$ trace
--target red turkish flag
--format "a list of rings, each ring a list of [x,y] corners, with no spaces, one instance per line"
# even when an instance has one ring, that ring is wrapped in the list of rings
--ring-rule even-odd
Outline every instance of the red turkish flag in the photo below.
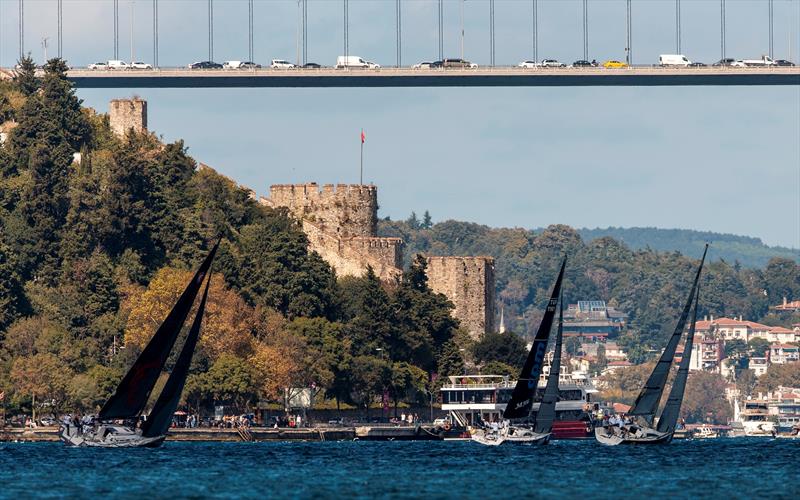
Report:
[[[365,143],[365,134],[362,128],[361,133],[361,142],[362,144]]]

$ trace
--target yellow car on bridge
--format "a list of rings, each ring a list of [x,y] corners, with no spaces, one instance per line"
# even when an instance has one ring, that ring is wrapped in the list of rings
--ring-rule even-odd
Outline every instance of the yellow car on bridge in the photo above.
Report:
[[[624,68],[628,67],[628,64],[626,63],[614,60],[608,60],[608,61],[603,62],[602,67],[607,68]]]

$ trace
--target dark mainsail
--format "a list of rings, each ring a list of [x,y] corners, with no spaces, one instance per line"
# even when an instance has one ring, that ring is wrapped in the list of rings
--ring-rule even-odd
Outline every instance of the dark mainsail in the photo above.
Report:
[[[218,240],[164,321],[120,383],[115,392],[104,405],[97,417],[101,420],[136,418],[142,411],[172,349],[200,288],[208,272],[219,245]]]
[[[683,332],[693,301],[708,248],[706,244],[702,258],[684,308],[673,333],[665,349],[629,412],[630,416],[638,416],[644,419],[648,425],[652,425],[655,414],[666,384],[670,369],[678,343]]]
[[[659,432],[667,432],[672,433],[675,429],[679,415],[687,381],[692,351],[693,341],[695,333],[699,295],[699,286],[695,295],[693,314],[685,344],[684,351],[678,371],[669,394],[668,399],[658,421],[656,429]]]
[[[183,390],[198,339],[211,279],[209,275],[196,315],[188,333],[185,342],[174,367],[147,420],[143,423],[142,433],[143,437],[153,437],[165,435],[169,429]]]
[[[562,262],[560,270],[549,300],[547,307],[534,339],[532,346],[513,391],[511,398],[504,411],[503,418],[510,419],[528,417],[531,410],[546,350],[560,292],[566,263],[566,256]]]
[[[547,434],[551,432],[552,428],[552,424],[555,416],[555,407],[559,397],[559,382],[561,360],[563,329],[563,293],[559,301],[559,317],[554,352],[549,374],[543,397],[538,411],[536,415],[534,430],[535,433]]]

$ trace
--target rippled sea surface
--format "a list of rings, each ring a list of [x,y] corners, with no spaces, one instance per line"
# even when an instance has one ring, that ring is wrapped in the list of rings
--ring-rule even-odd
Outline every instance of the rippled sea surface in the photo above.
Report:
[[[593,499],[616,498],[800,498],[800,440],[739,438],[702,441],[677,441],[667,446],[605,447],[592,441],[558,441],[546,446],[512,446],[486,447],[470,442],[361,442],[221,443],[181,443],[168,441],[159,449],[99,449],[67,448],[59,443],[0,443],[0,498],[267,498],[526,498],[549,497]]]

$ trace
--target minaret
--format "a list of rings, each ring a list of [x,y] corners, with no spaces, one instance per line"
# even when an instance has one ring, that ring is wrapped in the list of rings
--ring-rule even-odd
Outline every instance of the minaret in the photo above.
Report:
[[[499,327],[499,333],[505,333],[506,330],[504,320],[504,308],[505,307],[501,306],[501,313]]]

